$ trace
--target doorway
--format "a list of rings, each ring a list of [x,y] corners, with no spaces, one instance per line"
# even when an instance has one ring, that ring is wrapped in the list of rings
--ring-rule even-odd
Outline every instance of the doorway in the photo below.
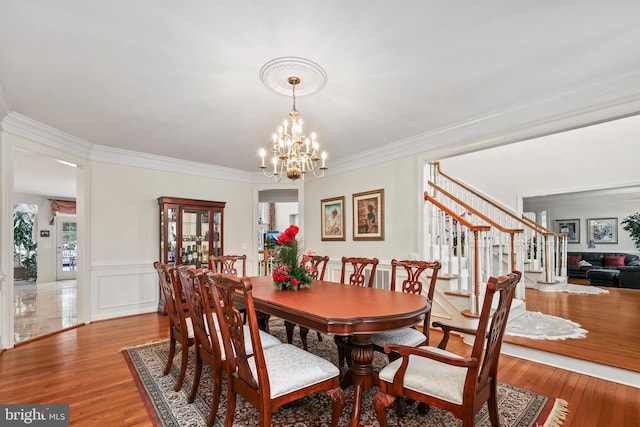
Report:
[[[77,225],[75,215],[71,216],[62,216],[58,215],[55,219],[56,225],[56,249],[57,253],[56,260],[56,281],[76,279],[77,263]]]

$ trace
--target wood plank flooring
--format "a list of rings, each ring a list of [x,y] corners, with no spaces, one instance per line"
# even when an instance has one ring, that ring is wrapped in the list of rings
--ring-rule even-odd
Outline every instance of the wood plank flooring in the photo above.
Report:
[[[154,313],[97,322],[26,343],[2,353],[0,357],[0,403],[61,403],[70,404],[72,426],[150,426],[150,420],[120,351],[123,347],[135,345],[167,337],[167,318]],[[507,356],[501,356],[500,380],[518,386],[546,395],[563,398],[569,402],[569,413],[563,426],[594,427],[611,426],[640,427],[640,390],[630,387]],[[456,338],[450,344],[450,349],[464,355],[470,348]],[[439,341],[439,332],[433,331],[432,340]]]
[[[599,294],[551,293],[526,288],[526,306],[528,311],[537,311],[571,320],[578,323],[588,331],[586,338],[555,341],[539,340],[505,336],[505,342],[526,346],[540,350],[634,371],[640,373],[640,291],[635,289],[603,288],[609,290],[609,294]]]

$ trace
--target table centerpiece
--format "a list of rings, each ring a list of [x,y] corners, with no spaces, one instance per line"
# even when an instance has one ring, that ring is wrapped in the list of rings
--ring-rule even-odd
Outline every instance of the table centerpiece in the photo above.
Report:
[[[276,245],[277,254],[276,259],[276,263],[272,275],[276,289],[283,290],[296,290],[308,287],[311,287],[312,281],[311,274],[314,268],[309,261],[309,257],[314,254],[311,251],[303,255],[296,237],[299,231],[299,226],[291,225],[279,236]]]

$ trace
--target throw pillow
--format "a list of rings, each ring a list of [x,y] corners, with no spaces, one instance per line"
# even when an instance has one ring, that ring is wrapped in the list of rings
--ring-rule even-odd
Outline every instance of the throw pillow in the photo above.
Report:
[[[614,267],[620,266],[624,266],[625,264],[624,265],[625,256],[609,256],[605,255],[604,258],[603,266]]]
[[[568,255],[567,258],[567,265],[578,265],[581,259],[581,256],[579,255]]]
[[[592,264],[587,261],[583,260],[580,260],[578,264],[581,267],[585,267],[592,266]]]

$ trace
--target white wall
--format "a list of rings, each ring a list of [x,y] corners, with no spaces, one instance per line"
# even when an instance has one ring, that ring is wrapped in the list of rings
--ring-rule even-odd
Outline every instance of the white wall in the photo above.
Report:
[[[206,178],[98,162],[93,162],[91,182],[91,255],[92,285],[94,289],[92,301],[92,320],[156,310],[159,291],[152,263],[159,258],[159,212],[157,197],[170,196],[227,202],[224,214],[224,253],[247,253],[249,259],[254,257],[249,250],[254,240],[252,225],[255,208],[250,185]],[[254,263],[254,259],[247,262],[250,267]]]
[[[330,175],[318,180],[310,180],[305,183],[305,229],[300,231],[304,236],[305,250],[311,250],[322,255],[328,255],[332,264],[339,263],[342,256],[376,257],[383,263],[389,263],[392,258],[400,259],[417,258],[419,219],[418,214],[422,199],[418,163],[414,157],[410,157],[381,164],[334,176]],[[384,188],[385,241],[353,241],[353,209],[352,194]],[[322,218],[321,213],[321,200],[345,195],[345,225],[346,241],[321,241]]]

